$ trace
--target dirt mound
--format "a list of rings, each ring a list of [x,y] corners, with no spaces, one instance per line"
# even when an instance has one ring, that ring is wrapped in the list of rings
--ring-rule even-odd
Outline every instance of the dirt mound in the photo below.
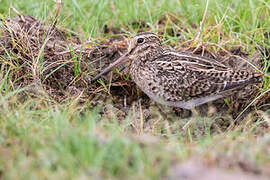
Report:
[[[78,91],[85,91],[89,96],[95,88],[88,83],[91,77],[101,70],[114,60],[119,57],[120,53],[126,49],[125,41],[120,40],[116,38],[112,39],[108,39],[102,42],[86,42],[82,44],[78,36],[67,31],[57,29],[55,26],[45,24],[28,15],[27,15],[4,19],[1,25],[2,31],[0,41],[1,45],[0,50],[1,59],[2,59],[1,67],[6,69],[11,68],[12,74],[12,79],[15,83],[17,87],[23,87],[27,85],[35,85],[32,87],[38,87],[44,89],[47,93],[58,101],[62,101],[70,95],[64,93],[70,89],[73,89],[73,94],[75,89]],[[31,90],[35,93],[35,89]]]
[[[127,76],[120,73],[109,74],[104,80],[91,85],[90,81],[95,75],[114,61],[127,50],[127,42],[122,34],[115,35],[111,38],[101,41],[94,41],[82,42],[76,34],[65,30],[61,30],[54,25],[43,23],[28,15],[21,15],[16,17],[3,19],[1,23],[0,50],[0,67],[6,73],[10,73],[14,88],[21,87],[31,87],[24,92],[27,94],[40,95],[47,95],[54,100],[61,102],[75,95],[80,95],[82,101],[86,100],[91,102],[92,106],[96,106],[100,102],[104,102],[110,99],[119,113],[123,118],[127,115],[134,103],[140,101],[141,107],[145,110],[149,109],[151,102],[149,98],[136,88],[135,84]],[[178,49],[208,56],[223,61],[227,64],[237,68],[250,68],[248,64],[238,58],[247,59],[248,55],[239,48],[229,51],[222,51],[218,54],[213,54],[204,46],[191,47],[188,43]],[[243,108],[247,106],[258,94],[258,88],[251,86],[242,91],[230,96],[230,110],[223,100],[218,100],[213,103],[218,112],[231,112],[236,117]],[[270,102],[270,95],[269,93],[253,104],[257,106]],[[172,108],[177,116],[190,116],[191,113],[183,113],[186,111],[176,108]],[[121,33],[121,31],[116,29],[105,26],[104,33]],[[260,54],[258,53],[252,59],[256,64],[260,63]],[[203,113],[208,112],[208,104],[197,109]],[[146,26],[145,23],[132,22],[133,25],[142,26],[145,30]],[[172,33],[181,36],[181,32],[167,30]],[[125,66],[119,68],[120,72],[125,72]],[[143,118],[147,119],[150,117],[149,113]],[[166,20],[161,19],[159,26]],[[103,113],[108,112],[105,106]],[[160,34],[164,32],[159,31]]]

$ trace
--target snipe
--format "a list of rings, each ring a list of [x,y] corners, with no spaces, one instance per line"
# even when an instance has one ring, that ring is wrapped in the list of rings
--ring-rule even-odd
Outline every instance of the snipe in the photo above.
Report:
[[[130,39],[128,51],[120,58],[95,77],[92,81],[93,82],[100,78],[103,75],[109,72],[116,66],[128,59],[131,59],[130,71],[130,75],[133,81],[138,85],[140,89],[156,102],[170,106],[179,107],[187,109],[218,99],[241,87],[251,84],[259,82],[264,73],[252,72],[244,70],[236,71],[213,59],[187,53],[164,49],[158,36],[152,33],[147,32],[145,33],[141,33]]]

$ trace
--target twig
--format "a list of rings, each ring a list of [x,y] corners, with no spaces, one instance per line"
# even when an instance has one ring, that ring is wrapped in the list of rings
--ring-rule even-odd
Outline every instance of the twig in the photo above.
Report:
[[[25,19],[23,15],[16,9],[12,6],[9,8],[16,13],[20,18],[24,23],[25,21]]]

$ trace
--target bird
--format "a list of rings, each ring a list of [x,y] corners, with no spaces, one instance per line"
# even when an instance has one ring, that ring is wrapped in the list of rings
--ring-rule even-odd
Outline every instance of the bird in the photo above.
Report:
[[[136,35],[129,40],[128,51],[117,60],[92,79],[91,83],[94,82],[117,66],[127,61],[130,61],[129,73],[131,78],[141,90],[153,100],[160,104],[187,109],[191,109],[195,107],[227,96],[233,92],[248,85],[260,82],[264,74],[260,72],[244,70],[236,70],[214,59],[186,52],[183,52],[165,48],[157,35],[151,32],[144,32]]]

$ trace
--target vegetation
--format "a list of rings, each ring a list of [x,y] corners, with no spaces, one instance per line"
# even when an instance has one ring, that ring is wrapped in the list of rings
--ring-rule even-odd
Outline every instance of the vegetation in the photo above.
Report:
[[[262,54],[260,61],[263,65],[259,67],[266,75],[262,86],[252,100],[241,109],[232,115],[230,107],[226,115],[214,113],[209,108],[207,116],[193,112],[192,116],[179,117],[170,111],[162,110],[156,105],[151,105],[149,112],[142,108],[139,101],[129,107],[127,115],[123,118],[119,118],[119,114],[111,99],[97,106],[92,106],[91,101],[81,95],[71,96],[59,102],[52,97],[43,94],[35,95],[28,93],[30,86],[19,87],[15,84],[20,78],[14,79],[14,74],[20,67],[12,66],[8,58],[19,59],[19,57],[12,57],[0,56],[0,175],[0,179],[151,179],[176,179],[185,175],[188,171],[183,170],[180,165],[190,162],[196,162],[195,168],[200,168],[204,171],[217,169],[239,175],[266,179],[270,177],[270,139],[269,129],[270,117],[270,83],[268,74],[269,70],[270,26],[270,3],[265,0],[219,0],[213,1],[199,0],[133,0],[115,0],[111,1],[103,0],[63,0],[57,27],[78,33],[82,41],[93,40],[103,40],[117,35],[110,33],[104,33],[105,27],[117,29],[128,34],[134,34],[140,29],[150,30],[157,33],[161,32],[165,45],[176,48],[185,46],[187,42],[191,42],[188,46],[194,47],[206,46],[208,51],[218,54],[225,51],[230,51],[238,47],[250,57],[259,49]],[[55,1],[37,1],[33,0],[17,1],[0,0],[0,14],[1,18],[13,17],[17,15],[10,7],[14,7],[22,14],[28,14],[47,23],[51,23],[56,11]],[[144,113],[150,113],[151,119],[144,122]],[[102,92],[110,97],[110,88],[104,88]],[[80,65],[74,65],[75,77],[79,72]],[[232,102],[225,100],[229,108]],[[102,81],[103,87],[110,87]],[[11,65],[8,69],[2,64]],[[181,36],[177,36],[177,32],[181,32]],[[252,110],[245,111],[252,106]],[[185,115],[185,110],[180,112]]]

